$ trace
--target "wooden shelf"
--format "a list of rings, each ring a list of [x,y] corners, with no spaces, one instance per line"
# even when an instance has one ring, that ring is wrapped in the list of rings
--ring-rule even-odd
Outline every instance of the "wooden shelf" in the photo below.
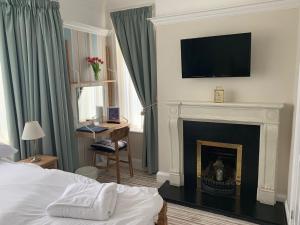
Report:
[[[75,82],[71,82],[71,86],[76,87],[80,87],[93,86],[97,86],[101,85],[108,84],[116,83],[116,80],[101,80],[99,81],[89,81]]]
[[[104,80],[101,82],[106,83],[116,83],[116,80]]]

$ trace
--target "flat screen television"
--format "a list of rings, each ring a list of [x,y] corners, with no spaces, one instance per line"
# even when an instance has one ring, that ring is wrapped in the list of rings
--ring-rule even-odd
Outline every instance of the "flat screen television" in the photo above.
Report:
[[[188,39],[181,40],[181,51],[182,73],[182,78],[191,78],[214,77],[250,77],[251,57],[251,33],[242,33],[240,34],[236,34],[217,36]]]

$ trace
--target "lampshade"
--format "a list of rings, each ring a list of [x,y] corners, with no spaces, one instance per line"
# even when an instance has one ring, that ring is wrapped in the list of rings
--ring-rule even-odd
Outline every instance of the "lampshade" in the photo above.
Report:
[[[22,140],[36,140],[45,137],[45,134],[39,123],[36,121],[29,121],[31,122],[26,122],[23,132],[22,136]]]

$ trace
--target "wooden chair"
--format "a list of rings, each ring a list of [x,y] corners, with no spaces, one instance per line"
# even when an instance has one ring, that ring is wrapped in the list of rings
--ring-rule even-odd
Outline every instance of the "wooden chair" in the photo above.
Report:
[[[133,171],[131,154],[129,146],[129,128],[127,125],[126,127],[118,128],[111,132],[110,137],[109,139],[106,139],[98,142],[90,146],[92,147],[94,151],[93,158],[93,166],[100,168],[104,168],[96,165],[96,161],[97,155],[99,155],[106,156],[107,160],[107,164],[106,168],[108,169],[111,165],[109,164],[111,160],[115,161],[116,169],[117,183],[120,183],[120,162],[129,164],[129,168],[130,176],[133,177]],[[120,151],[127,151],[128,161],[120,160],[120,154],[119,156]]]

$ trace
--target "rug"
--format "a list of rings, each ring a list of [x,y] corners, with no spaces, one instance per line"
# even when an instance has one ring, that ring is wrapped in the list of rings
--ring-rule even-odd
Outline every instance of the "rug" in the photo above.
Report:
[[[171,225],[255,225],[255,224],[215,214],[174,204],[168,203],[168,210],[167,214],[168,218],[168,224]],[[127,167],[121,167],[121,183],[126,185],[133,186],[143,186],[159,188],[160,184],[156,180],[155,175],[150,175],[142,171],[134,170],[134,177],[131,178]],[[103,183],[112,182],[116,182],[115,172],[114,168],[111,168],[107,171],[102,169],[99,176],[97,180]]]

